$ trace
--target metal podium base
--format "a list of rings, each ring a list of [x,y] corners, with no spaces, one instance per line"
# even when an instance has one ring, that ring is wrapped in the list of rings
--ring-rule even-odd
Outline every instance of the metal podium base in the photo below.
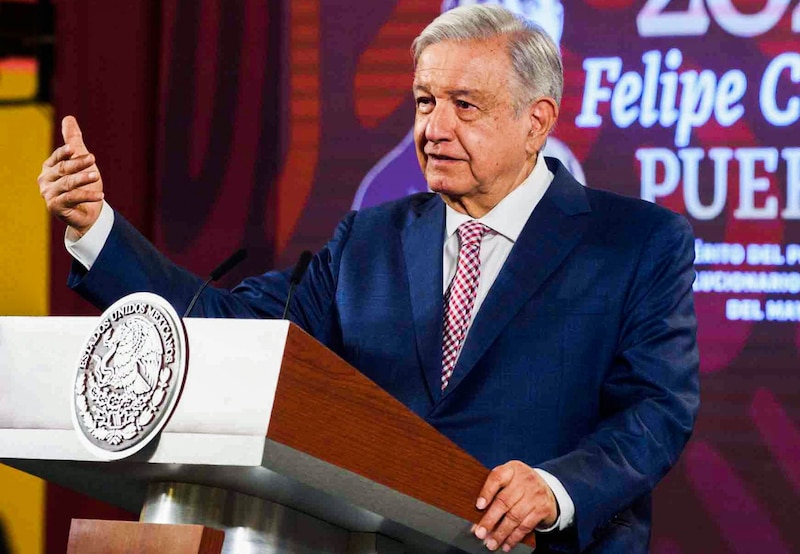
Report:
[[[354,533],[298,511],[263,499],[218,488],[190,484],[165,482],[150,484],[139,520],[146,523],[184,524],[199,524],[223,530],[225,534],[222,554],[320,554],[402,554],[404,550],[402,544],[382,536],[371,533]]]

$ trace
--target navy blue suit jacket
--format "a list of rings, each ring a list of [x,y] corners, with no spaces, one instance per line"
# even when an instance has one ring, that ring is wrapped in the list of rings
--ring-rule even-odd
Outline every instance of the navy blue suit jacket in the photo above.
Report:
[[[577,507],[573,529],[540,536],[537,551],[586,549],[599,552],[644,552],[648,547],[650,524],[650,490],[676,461],[691,432],[699,402],[696,324],[692,295],[694,244],[687,220],[653,204],[581,187],[557,161],[547,158],[555,179],[525,226],[474,321],[446,392],[440,393],[442,325],[442,256],[446,207],[437,195],[423,194],[346,215],[328,244],[317,253],[292,302],[289,317],[490,468],[515,458],[554,474],[563,484]],[[163,295],[181,312],[202,281],[166,260],[118,214],[111,234],[90,273],[75,265],[69,284],[98,306],[105,307],[125,294],[146,289]],[[288,273],[274,272],[247,279],[231,291],[206,290],[196,310],[208,317],[280,317],[287,294]]]

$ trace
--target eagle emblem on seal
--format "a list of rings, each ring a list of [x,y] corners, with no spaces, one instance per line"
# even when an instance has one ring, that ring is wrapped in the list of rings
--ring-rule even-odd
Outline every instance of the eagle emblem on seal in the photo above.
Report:
[[[142,316],[132,316],[104,339],[104,345],[109,348],[102,359],[93,354],[94,368],[96,382],[102,386],[107,385],[139,395],[151,392],[156,384],[162,366],[163,354],[162,342],[156,326]]]

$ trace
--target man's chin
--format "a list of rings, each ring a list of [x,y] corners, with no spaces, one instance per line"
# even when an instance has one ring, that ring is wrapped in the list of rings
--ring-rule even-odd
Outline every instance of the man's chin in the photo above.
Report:
[[[464,192],[464,186],[460,184],[452,179],[445,178],[439,176],[427,179],[429,190],[435,193],[448,196],[461,196]]]

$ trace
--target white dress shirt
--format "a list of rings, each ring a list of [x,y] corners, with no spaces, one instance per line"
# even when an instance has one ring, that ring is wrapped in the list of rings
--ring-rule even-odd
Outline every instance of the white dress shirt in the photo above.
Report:
[[[542,198],[553,179],[553,175],[548,169],[540,153],[535,166],[529,177],[479,220],[493,232],[486,233],[482,241],[480,255],[480,275],[477,293],[468,327],[467,334],[474,318],[533,210]],[[88,270],[92,267],[110,234],[114,221],[114,210],[104,201],[100,216],[93,226],[78,240],[70,227],[65,234],[65,245],[70,254]],[[459,250],[458,225],[474,218],[446,206],[446,232],[443,257],[443,295],[455,275]],[[552,527],[540,531],[563,530],[572,524],[575,510],[573,501],[558,479],[546,471],[534,468],[553,491],[559,506],[560,516]]]

